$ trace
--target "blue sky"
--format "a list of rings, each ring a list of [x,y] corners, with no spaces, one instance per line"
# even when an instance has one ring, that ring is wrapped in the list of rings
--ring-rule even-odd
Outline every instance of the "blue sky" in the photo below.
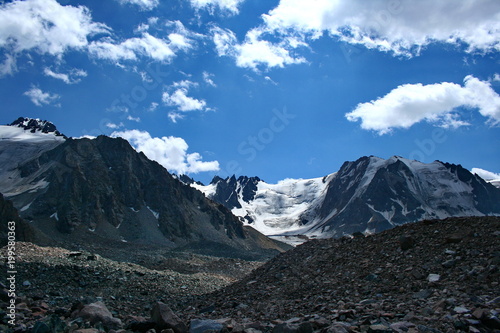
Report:
[[[338,170],[344,161],[371,154],[384,158],[397,155],[426,162],[440,160],[500,173],[500,2],[493,0],[436,1],[380,0],[301,1],[297,0],[109,0],[105,1],[25,0],[0,2],[0,123],[6,124],[21,116],[51,120],[65,134],[72,137],[108,135],[125,137],[136,148],[174,172],[187,174],[206,183],[215,175],[227,176],[232,174],[258,176],[270,183],[286,178],[307,178],[320,177]]]

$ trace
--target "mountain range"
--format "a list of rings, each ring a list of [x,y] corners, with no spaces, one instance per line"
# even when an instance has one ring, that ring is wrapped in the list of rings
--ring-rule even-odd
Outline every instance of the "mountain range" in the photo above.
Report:
[[[20,217],[34,229],[37,243],[48,244],[86,244],[97,243],[107,246],[125,247],[131,244],[153,246],[169,249],[180,249],[196,251],[203,249],[205,254],[254,256],[271,255],[288,247],[266,237],[252,228],[244,225],[224,206],[206,198],[203,194],[179,181],[158,163],[135,151],[125,139],[100,136],[94,139],[68,139],[45,121],[29,119],[19,119],[9,126],[0,126],[0,191],[18,211]]]
[[[395,156],[387,159],[371,156],[344,163],[338,171],[320,178],[308,179],[286,179],[275,184],[268,184],[258,177],[234,176],[223,179],[216,176],[209,185],[204,185],[184,175],[172,175],[159,164],[137,151],[124,139],[106,137],[74,139],[61,134],[52,123],[38,119],[20,118],[8,126],[0,126],[0,191],[3,195],[2,204],[8,214],[2,214],[2,220],[18,218],[24,222],[25,238],[32,238],[41,244],[76,244],[97,243],[124,247],[133,244],[197,251],[219,255],[251,253],[261,255],[289,249],[281,240],[294,245],[311,238],[340,237],[347,234],[377,232],[410,222],[455,216],[473,216],[500,215],[500,189],[458,165],[437,161],[427,164]]]
[[[500,189],[459,165],[437,161],[427,164],[395,156],[388,159],[369,156],[350,162],[345,162],[339,171],[321,178],[309,179],[287,179],[275,184],[269,184],[256,177],[231,177],[224,179],[216,176],[207,187],[191,182],[192,186],[204,192],[206,196],[226,206],[243,221],[267,235],[290,242],[303,242],[305,237],[339,237],[357,232],[372,233],[388,229],[398,225],[428,219],[440,219],[456,216],[475,216],[500,215]]]

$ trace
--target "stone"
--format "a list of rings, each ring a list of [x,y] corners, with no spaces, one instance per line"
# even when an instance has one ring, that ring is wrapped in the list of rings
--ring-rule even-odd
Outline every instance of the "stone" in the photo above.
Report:
[[[133,320],[128,324],[127,329],[128,329],[135,332],[146,332],[151,329],[155,328],[156,324],[154,321],[144,321],[146,320],[141,321],[137,320]]]
[[[445,242],[449,244],[453,244],[460,243],[465,237],[464,235],[460,234],[452,234],[448,236],[447,236],[445,240]]]
[[[453,311],[458,314],[462,314],[470,312],[470,310],[464,307],[458,306],[456,307],[454,307]]]
[[[214,320],[209,320],[193,319],[195,320],[191,320],[189,332],[192,333],[196,333],[213,332],[213,333],[217,332],[221,332],[223,328],[222,324]]]
[[[103,302],[98,302],[100,301],[83,306],[80,310],[75,311],[72,316],[74,318],[81,318],[89,321],[93,325],[99,322],[103,324],[105,328],[114,329],[121,328],[122,324],[120,320],[116,318],[114,318]]]
[[[37,333],[41,333],[50,332],[48,333],[57,332],[62,332],[66,331],[67,327],[66,323],[58,316],[53,314],[46,317],[41,321],[36,322],[31,332]]]
[[[333,323],[333,324],[327,328],[326,332],[329,333],[349,333],[350,331],[350,327],[348,324],[340,323],[342,322],[340,322]]]
[[[366,305],[373,304],[377,303],[377,300],[373,299],[365,299],[363,300],[362,300],[358,303],[361,305]]]
[[[79,251],[73,251],[69,253],[68,256],[70,258],[80,257],[83,253]]]
[[[163,329],[169,328],[173,329],[175,333],[184,333],[188,331],[187,327],[173,311],[165,304],[161,302],[156,302],[153,306],[151,312],[151,319],[157,324],[158,328]]]
[[[474,310],[472,314],[472,316],[476,318],[477,319],[481,319],[486,315],[488,311],[485,309],[479,308],[475,310]]]
[[[490,313],[484,316],[481,321],[486,326],[493,329],[500,329],[500,319],[496,316]]]
[[[174,333],[174,330],[172,329],[164,329],[159,333]],[[157,331],[153,332],[156,333],[156,332]]]
[[[35,324],[30,332],[34,333],[51,333],[52,331],[50,327],[45,323],[40,321],[36,323]]]
[[[442,263],[442,266],[446,268],[451,268],[455,266],[457,262],[457,260],[453,259],[449,260],[448,260]]]
[[[372,333],[392,333],[392,329],[389,327],[385,325],[381,324],[373,324],[375,325],[370,325],[367,332]]]
[[[314,329],[312,324],[308,322],[303,322],[299,323],[302,319],[298,318],[294,318],[286,322],[276,325],[271,332],[276,333],[311,333],[315,330]],[[295,320],[298,319],[300,320]]]
[[[425,299],[429,297],[433,294],[433,291],[428,289],[422,289],[424,290],[420,290],[420,291],[413,294],[413,298],[421,299]]]
[[[390,329],[397,333],[401,333],[408,332],[409,329],[416,326],[415,324],[409,322],[403,321],[404,322],[399,322],[393,323],[390,325]]]
[[[427,278],[428,282],[434,283],[432,282],[438,282],[440,279],[440,275],[438,274],[429,274]]]
[[[414,247],[415,245],[415,239],[408,235],[404,235],[400,237],[399,242],[401,250],[405,251],[410,249]]]
[[[421,280],[425,278],[425,275],[421,270],[417,269],[413,269],[411,273],[414,278],[418,280]]]

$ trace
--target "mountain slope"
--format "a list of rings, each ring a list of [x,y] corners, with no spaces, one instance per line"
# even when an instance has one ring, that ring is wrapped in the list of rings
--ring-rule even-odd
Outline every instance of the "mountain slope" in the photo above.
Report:
[[[201,193],[175,179],[159,164],[150,160],[142,153],[137,153],[124,139],[101,136],[95,139],[57,139],[49,145],[46,140],[9,140],[4,135],[9,144],[1,146],[0,155],[3,178],[0,189],[19,211],[21,217],[28,221],[42,233],[55,242],[96,242],[119,245],[129,242],[178,248],[182,246],[185,250],[211,247],[220,254],[243,255],[248,252],[258,255],[282,249],[281,245],[269,240],[261,234],[248,229],[223,206],[206,199]],[[31,160],[24,154],[14,154],[27,151],[34,152]],[[16,126],[3,132],[18,130]]]
[[[304,235],[318,237],[336,237],[357,232],[377,232],[402,224],[429,218],[444,218],[454,216],[471,216],[500,215],[500,190],[458,165],[450,164],[437,161],[427,164],[395,156],[387,160],[371,156],[361,158],[356,161],[345,162],[339,171],[323,178],[304,180],[287,179],[276,184],[268,184],[256,177],[251,178],[245,177],[223,179],[216,177],[209,186],[192,185],[203,192],[210,198],[224,205],[243,220],[265,234],[279,236]]]

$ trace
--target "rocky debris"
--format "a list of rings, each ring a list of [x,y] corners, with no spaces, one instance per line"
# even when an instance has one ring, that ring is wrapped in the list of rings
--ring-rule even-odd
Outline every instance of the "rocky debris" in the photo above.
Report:
[[[424,222],[399,227],[367,237],[310,241],[269,261],[235,283],[210,284],[215,281],[197,274],[186,275],[170,271],[155,271],[136,264],[115,262],[104,258],[89,261],[86,250],[79,256],[69,258],[69,250],[36,247],[27,243],[19,243],[20,290],[17,300],[17,327],[11,328],[4,319],[0,323],[0,330],[7,332],[101,332],[194,333],[207,332],[236,333],[316,333],[412,332],[500,332],[500,258],[499,243],[500,217],[472,218],[468,217]],[[403,250],[399,241],[403,234],[414,239],[414,247]],[[81,312],[90,307],[102,315],[96,319]],[[458,232],[462,235],[460,242],[449,242],[446,238]],[[442,265],[449,260],[456,260],[454,266]],[[30,286],[22,286],[22,281],[30,281]]]
[[[153,303],[159,300],[176,307],[188,303],[193,297],[217,290],[243,276],[263,263],[225,258],[211,257],[187,253],[155,252],[143,251],[141,247],[134,247],[134,251],[141,253],[134,259],[139,263],[123,262],[108,259],[85,250],[69,250],[61,248],[43,247],[24,242],[16,242],[17,297],[17,331],[37,326],[39,330],[59,328],[54,332],[63,332],[61,326],[68,330],[79,329],[106,328],[105,322],[91,324],[91,319],[80,316],[72,317],[76,310],[81,310],[82,306],[100,302],[104,303],[114,318],[121,320],[124,328],[128,330],[141,332],[156,327],[149,318]],[[0,287],[0,333],[8,328],[4,310],[10,300],[7,287],[3,283]],[[0,260],[5,261],[7,246],[0,250]],[[6,282],[6,270],[0,270],[0,282]],[[123,253],[115,253],[114,257],[121,257]],[[53,316],[57,317],[58,321],[54,322]]]
[[[469,218],[465,217],[424,221],[419,223],[409,224],[366,237],[319,240],[313,240],[274,258],[241,280],[199,300],[190,313],[183,312],[184,318],[238,318],[250,322],[270,323],[274,328],[289,332],[301,332],[308,329],[312,316],[318,316],[329,326],[322,331],[340,332],[496,332],[500,310],[499,295],[500,269],[500,238],[494,233],[500,229],[500,217]],[[210,306],[213,311],[205,312],[200,311]],[[313,325],[313,331],[321,330]],[[293,324],[288,321],[295,317]]]

